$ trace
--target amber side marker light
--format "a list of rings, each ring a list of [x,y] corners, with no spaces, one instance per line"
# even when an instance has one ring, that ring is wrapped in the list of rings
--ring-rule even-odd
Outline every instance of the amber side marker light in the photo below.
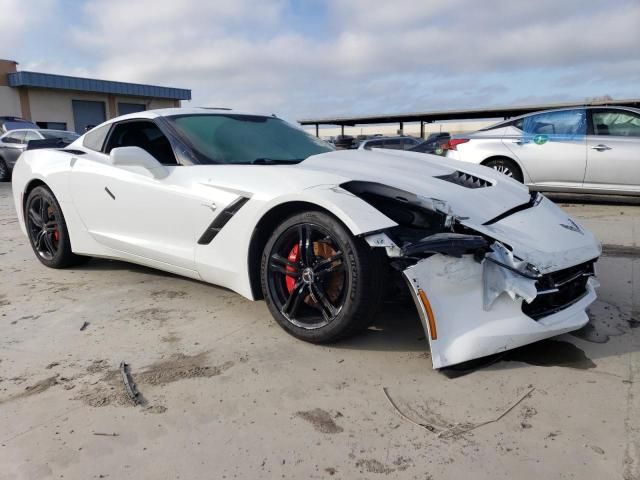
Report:
[[[425,292],[421,289],[419,289],[418,292],[419,297],[424,307],[427,314],[427,318],[429,325],[430,335],[432,340],[437,340],[437,330],[435,321],[435,317],[433,312],[429,301]]]

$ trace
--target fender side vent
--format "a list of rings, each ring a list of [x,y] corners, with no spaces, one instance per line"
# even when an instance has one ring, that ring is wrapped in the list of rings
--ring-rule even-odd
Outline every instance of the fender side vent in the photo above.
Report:
[[[204,232],[197,243],[201,245],[205,245],[209,244],[228,222],[250,198],[244,197],[239,197],[230,204],[216,216],[211,224]]]
[[[466,188],[484,188],[494,186],[491,182],[467,173],[459,171],[455,171],[448,175],[438,176],[434,177],[436,178],[456,184]]]

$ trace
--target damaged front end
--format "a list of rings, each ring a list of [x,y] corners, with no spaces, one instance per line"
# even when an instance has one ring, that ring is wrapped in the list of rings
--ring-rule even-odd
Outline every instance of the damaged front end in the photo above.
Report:
[[[593,265],[600,253],[600,247],[592,236],[578,239],[572,239],[556,220],[561,217],[566,223],[566,215],[542,196],[533,193],[529,203],[482,225],[472,225],[465,217],[457,217],[445,201],[423,197],[383,185],[367,182],[350,182],[341,186],[370,204],[396,222],[397,226],[365,236],[365,240],[373,247],[385,248],[392,267],[401,273],[408,285],[430,344],[433,365],[436,369],[493,354],[581,328],[589,321],[584,309],[596,299],[595,290],[598,286]],[[539,231],[527,231],[524,224]]]

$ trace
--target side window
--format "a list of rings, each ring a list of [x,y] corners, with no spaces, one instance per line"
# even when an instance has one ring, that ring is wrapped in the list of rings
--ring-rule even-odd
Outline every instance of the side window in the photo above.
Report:
[[[26,131],[23,143],[27,143],[32,140],[39,140],[42,138],[36,132],[30,131]]]
[[[373,148],[381,148],[383,143],[382,141],[370,141],[365,145],[365,149],[370,150]]]
[[[419,143],[419,142],[413,139],[409,138],[405,138],[402,143],[403,145],[402,149],[406,150],[410,149]]]
[[[126,121],[116,124],[108,140],[105,152],[109,153],[113,148],[129,146],[133,146],[141,148],[149,153],[161,163],[165,165],[178,165],[170,143],[168,139],[162,132],[154,122],[146,121]]]
[[[111,126],[111,124],[107,124],[97,128],[92,129],[84,135],[83,146],[87,148],[98,152],[102,151],[105,140]]]
[[[20,144],[24,143],[24,141],[25,131],[17,131],[11,133],[5,137],[4,141],[7,143]]]
[[[586,135],[586,111],[583,109],[576,109],[542,113],[526,117],[523,122],[523,130],[525,134],[536,135],[563,136]]]
[[[619,110],[594,110],[592,113],[593,127],[594,135],[627,136],[636,137],[640,137],[640,115],[625,111]]]
[[[398,138],[399,139],[389,139],[384,142],[384,148],[389,149],[402,149],[402,140]]]

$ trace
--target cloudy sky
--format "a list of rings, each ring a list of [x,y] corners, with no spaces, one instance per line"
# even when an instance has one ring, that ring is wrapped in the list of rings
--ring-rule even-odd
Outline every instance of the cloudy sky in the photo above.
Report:
[[[192,89],[194,106],[228,106],[245,110],[276,113],[290,119],[321,116],[396,112],[576,100],[608,94],[615,98],[640,97],[640,0],[393,0],[28,0],[0,0],[0,57],[18,61],[21,69],[172,86]]]

